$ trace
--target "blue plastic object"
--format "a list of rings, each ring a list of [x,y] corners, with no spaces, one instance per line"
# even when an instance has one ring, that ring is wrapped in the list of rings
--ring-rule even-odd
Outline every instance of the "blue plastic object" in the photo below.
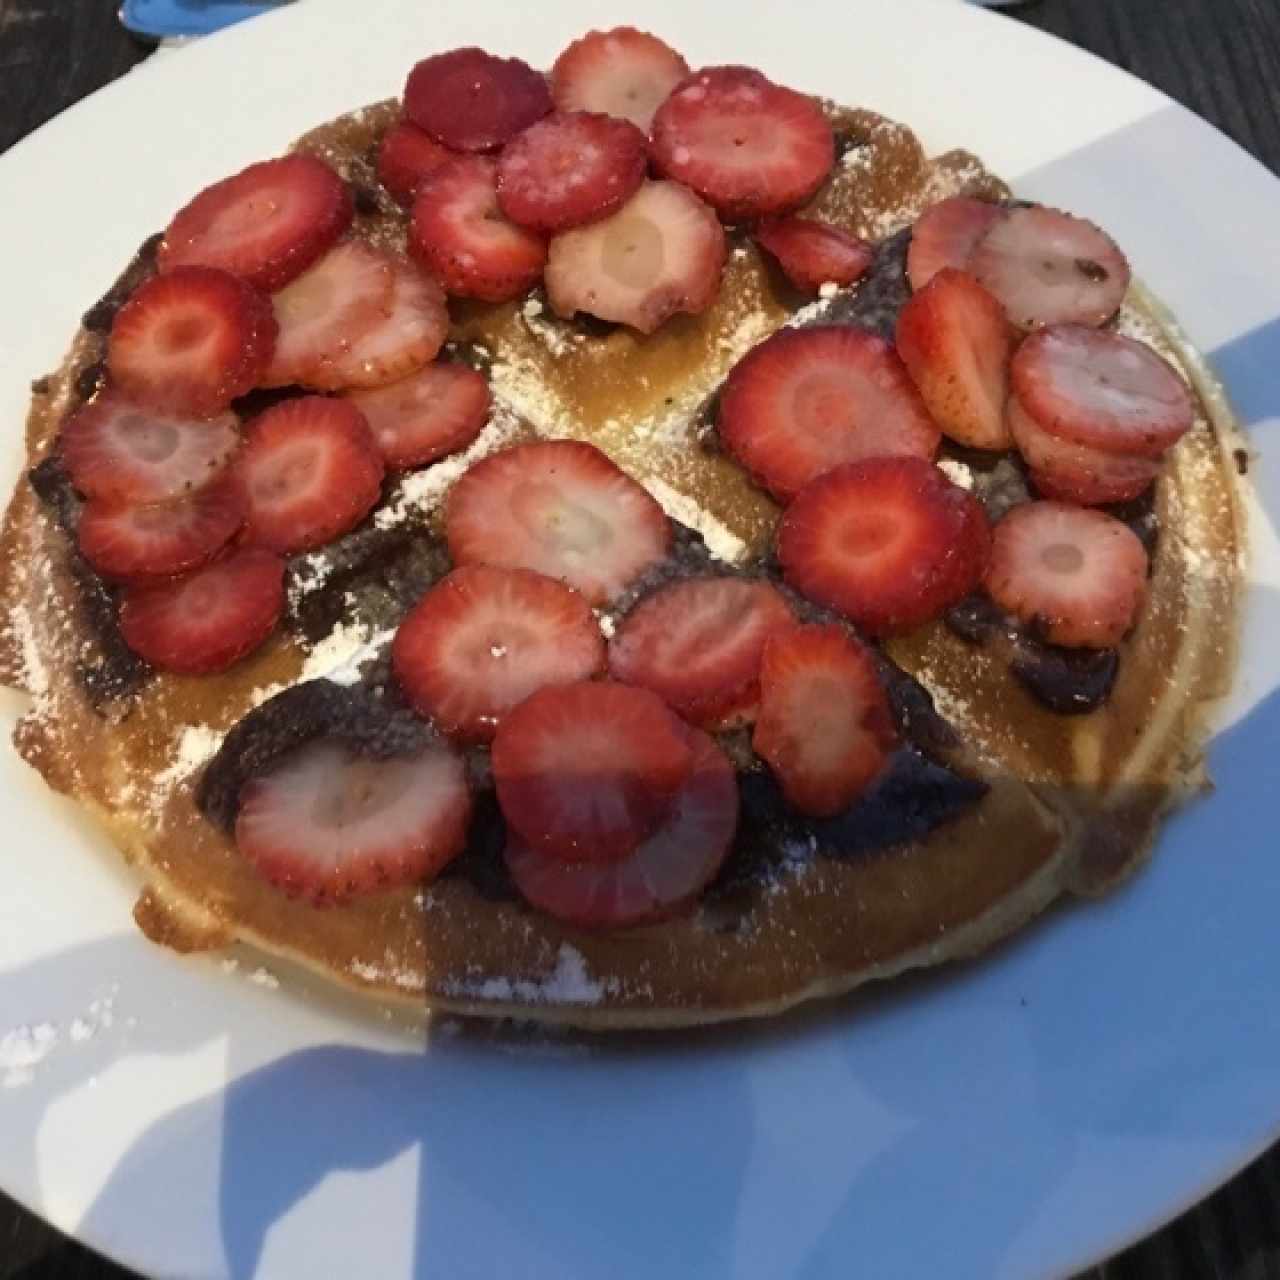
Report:
[[[119,18],[124,26],[138,35],[153,38],[205,35],[279,7],[289,0],[270,0],[254,3],[243,0],[123,0]]]

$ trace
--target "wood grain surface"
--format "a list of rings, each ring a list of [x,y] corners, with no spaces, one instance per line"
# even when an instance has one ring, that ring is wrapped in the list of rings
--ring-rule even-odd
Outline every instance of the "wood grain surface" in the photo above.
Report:
[[[1006,10],[1010,18],[1060,36],[1144,78],[1216,125],[1280,174],[1280,0],[1033,0]],[[120,28],[111,0],[0,0],[0,154],[66,107],[129,70],[150,51]],[[1280,1275],[1280,1147],[1276,1147],[1208,1199],[1153,1236],[1087,1274],[1082,1280],[1265,1280]],[[0,1280],[126,1280],[130,1273],[100,1259],[0,1196]],[[0,189],[0,199],[19,199],[21,194]]]

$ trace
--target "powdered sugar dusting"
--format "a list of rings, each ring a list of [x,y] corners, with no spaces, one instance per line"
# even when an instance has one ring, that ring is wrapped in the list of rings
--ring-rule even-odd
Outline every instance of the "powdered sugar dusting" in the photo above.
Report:
[[[170,764],[153,778],[153,795],[158,803],[180,782],[192,774],[210,760],[220,747],[225,733],[206,724],[194,724],[183,727],[178,735]]]
[[[747,551],[746,543],[713,515],[688,496],[677,491],[659,478],[653,477],[646,482],[646,486],[668,516],[697,531],[702,537],[712,555],[720,560],[731,563],[741,560]]]
[[[34,1079],[35,1069],[57,1045],[59,1038],[58,1029],[54,1023],[43,1022],[32,1025],[25,1025],[14,1028],[0,1037],[0,1086],[7,1089],[29,1084]]]
[[[457,998],[519,1003],[592,1005],[600,1003],[617,988],[616,980],[602,981],[590,975],[581,952],[564,942],[558,951],[555,965],[545,977],[535,980],[471,976],[458,979],[446,984],[446,994]]]

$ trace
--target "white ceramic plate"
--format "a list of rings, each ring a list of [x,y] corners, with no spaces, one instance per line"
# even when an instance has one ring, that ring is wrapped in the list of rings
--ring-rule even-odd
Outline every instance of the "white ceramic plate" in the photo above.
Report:
[[[9,473],[16,474],[27,379],[56,365],[78,316],[144,236],[195,190],[347,108],[396,93],[411,62],[430,51],[472,42],[544,65],[585,26],[639,21],[680,46],[692,62],[755,63],[783,82],[875,108],[912,123],[932,149],[968,144],[1026,193],[1087,213],[1108,226],[1221,367],[1261,450],[1254,592],[1243,678],[1211,757],[1219,791],[1169,824],[1151,869],[1107,902],[1057,914],[987,960],[768,1028],[588,1050],[512,1051],[486,1037],[408,1035],[338,1002],[269,989],[271,974],[176,958],[141,941],[128,919],[134,887],[98,836],[5,750],[0,766],[0,1184],[58,1225],[145,1271],[172,1276],[694,1277],[1015,1276],[1068,1271],[1122,1245],[1203,1195],[1272,1139],[1280,1125],[1280,873],[1271,805],[1280,746],[1280,556],[1271,521],[1280,507],[1280,467],[1266,447],[1280,414],[1280,262],[1270,250],[1280,218],[1280,184],[1227,140],[1147,87],[1064,45],[951,0],[817,0],[785,12],[767,0],[708,6],[670,0],[423,5],[420,0],[310,0],[143,67],[51,124],[0,160],[0,393]]]

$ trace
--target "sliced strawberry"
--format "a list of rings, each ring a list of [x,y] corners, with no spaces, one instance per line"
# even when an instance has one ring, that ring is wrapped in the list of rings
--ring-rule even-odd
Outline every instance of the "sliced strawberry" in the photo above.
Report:
[[[932,417],[949,438],[976,449],[1007,450],[1012,443],[1005,417],[1013,334],[1002,307],[970,274],[951,268],[944,268],[911,297],[899,313],[896,331],[896,347]]]
[[[479,434],[488,420],[492,400],[486,379],[470,367],[460,363],[432,363],[404,379],[376,389],[351,392],[344,396],[363,413],[388,468],[419,467],[466,446]]]
[[[774,84],[754,69],[730,66],[704,68],[684,80],[658,108],[652,123],[652,156],[659,173],[689,186],[710,203],[725,220],[735,222],[786,212],[804,203],[817,191],[834,165],[834,140],[830,125],[815,99]]]
[[[392,126],[383,137],[378,150],[377,169],[379,180],[397,202],[407,208],[411,206],[418,187],[423,179],[454,157],[454,153],[434,140],[426,133],[407,120],[402,119]]]
[[[1007,420],[1015,443],[1028,467],[1037,490],[1046,497],[1088,505],[1098,505],[1130,500],[1143,492],[1155,481],[1160,469],[1160,459],[1110,453],[1064,440],[1043,430],[1023,408],[1016,394],[1009,401]]]
[[[498,160],[497,193],[502,213],[516,223],[537,231],[554,232],[597,220],[625,202],[641,185],[647,169],[647,137],[634,124],[602,114],[556,112],[537,122],[507,145]]]
[[[698,314],[712,304],[717,295],[727,252],[724,233],[713,211],[688,189],[674,182],[646,182],[622,208],[604,220],[557,235],[551,242],[546,270],[546,289],[551,306],[560,316],[569,317],[579,311],[650,334],[676,313]]]
[[[968,197],[957,196],[943,200],[927,208],[913,226],[907,256],[907,274],[913,291],[922,290],[939,270],[948,267],[965,270],[978,243],[994,225],[1008,214],[1001,206]]]
[[[558,57],[551,71],[550,87],[555,106],[562,111],[580,110],[603,113],[628,120],[647,133],[655,112],[676,85],[688,75],[691,68],[679,54],[655,36],[629,27],[619,27],[606,31],[592,31],[570,44]]]
[[[402,621],[392,648],[393,673],[415,709],[448,733],[470,741],[488,741],[507,712],[542,686],[586,680],[604,668],[604,642],[592,610],[580,595],[556,580],[526,570],[474,565],[456,569],[432,588]]]
[[[493,739],[492,764],[500,807],[512,831],[541,854],[579,863],[616,862],[635,850],[671,813],[672,802],[691,774],[692,748],[687,728],[654,693],[624,685],[595,681],[542,687],[504,716]]]
[[[441,281],[449,294],[496,303],[519,296],[539,279],[546,261],[547,248],[543,238],[505,219],[498,204],[495,161],[484,157],[464,157],[447,164],[423,180],[414,204],[409,231],[409,249],[418,262]]]
[[[737,826],[739,805],[736,775],[724,752],[705,733],[686,729],[694,753],[690,775],[673,800],[670,814],[658,829],[623,860],[607,863],[586,862],[566,863],[532,848],[513,833],[508,837],[506,864],[520,893],[536,907],[559,919],[584,927],[620,928],[670,916],[695,899],[717,874],[729,852]]]
[[[322,545],[357,525],[378,501],[385,468],[365,418],[352,403],[314,395],[281,401],[247,425],[245,446],[237,463],[237,475],[246,503],[246,541],[288,554]]]
[[[158,259],[161,272],[189,264],[221,268],[270,293],[281,288],[319,259],[335,243],[353,220],[353,200],[348,186],[336,172],[313,155],[298,153],[256,164],[202,191],[176,215],[166,231]]]
[[[243,524],[244,509],[239,487],[226,475],[188,497],[152,504],[131,504],[99,498],[88,501],[82,512],[77,529],[79,549],[95,570],[106,577],[124,580],[145,579],[184,573],[208,562],[230,541]]]
[[[721,392],[717,429],[728,450],[765,487],[781,501],[790,500],[807,482],[839,465],[869,457],[894,455],[932,458],[941,437],[893,346],[863,329],[843,326],[780,330],[750,351],[732,370]]]
[[[787,217],[763,222],[754,232],[755,241],[776,260],[789,281],[799,290],[816,294],[824,284],[851,285],[863,276],[872,262],[874,252],[866,242],[828,223],[800,217]]]
[[[377,387],[402,379],[427,365],[439,352],[448,333],[449,321],[444,294],[438,282],[406,259],[394,259],[392,287],[388,308],[372,329],[359,338],[343,354],[311,374],[311,384],[324,389]]]
[[[985,515],[974,496],[950,482],[937,467],[921,459],[880,457],[842,466],[809,483],[786,511],[779,530],[778,553],[787,582],[812,600],[836,610],[878,636],[906,631],[933,618],[974,588],[985,567]]]
[[[233,399],[256,387],[271,359],[278,330],[268,298],[225,270],[185,265],[147,280],[135,290],[116,315],[108,340],[107,363],[112,383],[135,403],[162,413],[210,417],[225,411]]]
[[[210,482],[225,469],[240,445],[239,421],[232,412],[207,420],[170,416],[143,409],[116,391],[106,388],[70,417],[60,432],[59,449],[75,488],[87,497],[137,503],[162,501],[179,497]]]
[[[1146,593],[1148,558],[1141,542],[1128,526],[1105,513],[1050,501],[1036,501],[1014,507],[994,527],[991,559],[983,583],[994,602],[1039,632],[1048,642],[1069,647],[1108,648],[1118,643],[1133,625]]]
[[[609,644],[609,669],[615,679],[652,690],[684,717],[700,723],[713,723],[743,701],[757,680],[761,654],[770,635],[795,624],[793,611],[779,592],[766,583],[731,577],[695,578],[667,585],[648,596],[625,617]]]
[[[120,631],[129,648],[158,669],[181,674],[197,675],[223,671],[259,647],[276,627],[284,604],[284,563],[277,555],[261,549],[242,549],[185,577],[129,587],[125,591],[120,612]]]
[[[761,670],[761,705],[751,744],[777,777],[789,804],[804,814],[828,818],[846,809],[877,778],[897,740],[889,702],[870,652],[838,625],[807,625],[773,636],[765,647]]]
[[[1012,385],[1022,407],[1042,429],[1063,440],[1107,453],[1159,458],[1193,426],[1194,408],[1190,391],[1178,372],[1149,346],[1116,333],[1074,325],[1054,325],[1024,340],[1015,356],[1011,372]]]
[[[346,359],[352,349],[386,321],[392,310],[397,268],[393,259],[361,241],[346,241],[333,248],[316,264],[271,299],[279,329],[273,359],[263,378],[263,384],[272,387],[296,384],[324,389],[334,383],[333,367]]]
[[[967,268],[1001,303],[1014,324],[1025,330],[1064,322],[1100,326],[1117,312],[1131,281],[1128,261],[1113,240],[1093,223],[1044,206],[1015,209],[994,224],[974,249]]]
[[[543,76],[519,59],[501,59],[471,46],[432,56],[418,63],[409,74],[404,93],[404,111],[411,121],[449,149],[466,152],[481,152],[498,148],[552,110],[551,97]]]
[[[446,523],[449,549],[455,564],[479,563],[530,569],[558,579],[579,590],[591,604],[603,604],[668,553],[671,527],[661,507],[645,490],[592,445],[575,441],[541,441],[518,445],[477,462],[467,470],[448,493]]]
[[[299,750],[267,774],[251,779],[242,789],[235,833],[237,847],[265,879],[290,895],[321,905],[342,901],[360,893],[426,881],[434,877],[465,845],[471,807],[464,762],[445,747],[431,747],[417,755],[382,759],[364,758],[340,742],[322,740]]]

